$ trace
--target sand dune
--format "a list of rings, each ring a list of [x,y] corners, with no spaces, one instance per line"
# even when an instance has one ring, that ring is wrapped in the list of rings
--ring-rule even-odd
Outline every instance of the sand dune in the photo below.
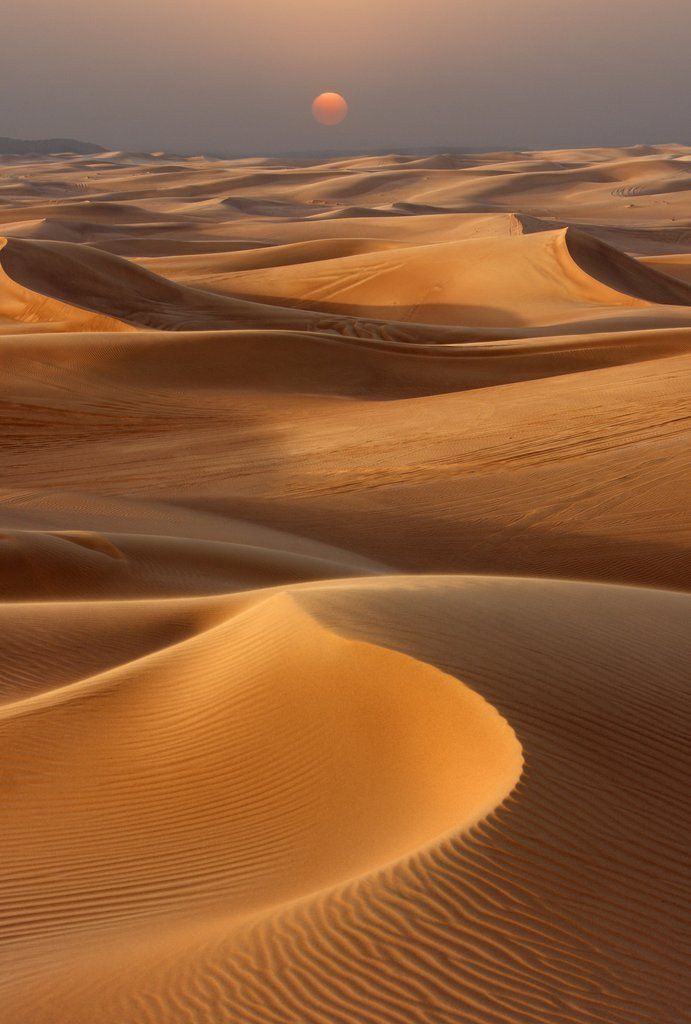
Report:
[[[6,160],[0,182],[0,375],[3,390],[0,506],[0,1023],[19,1024],[681,1024],[691,1000],[683,956],[687,930],[683,859],[689,832],[687,748],[689,636],[688,377],[691,360],[691,150],[670,145],[573,151],[228,160],[117,153]]]
[[[649,257],[643,261],[647,265],[687,284],[691,284],[691,255],[682,254],[667,256]]]
[[[72,243],[8,238],[0,242],[0,313],[8,322],[57,324],[68,322],[73,330],[103,330],[133,327],[179,330],[221,329],[228,326],[252,327],[349,329],[335,319],[332,324],[314,315],[269,309],[263,304],[238,298],[213,296],[206,291],[175,284],[124,258]],[[386,331],[385,324],[374,324],[373,330]],[[366,332],[371,325],[363,324],[360,328]]]
[[[361,559],[352,564],[346,553],[325,550],[315,554],[253,544],[130,534],[112,535],[89,531],[42,533],[5,531],[0,552],[2,579],[0,589],[3,599],[75,599],[108,596],[172,596],[238,591],[281,582],[300,582],[311,579],[358,575],[364,570],[377,571],[376,563]]]
[[[208,259],[205,267],[214,290],[252,299],[363,316],[430,323],[490,326],[559,323],[596,311],[625,307],[638,308],[647,303],[691,306],[691,289],[650,266],[646,267],[593,238],[571,229],[554,232],[542,232],[501,239],[471,240],[335,258],[276,266],[222,273],[231,258],[224,257],[214,275]],[[267,257],[263,250],[259,258],[266,267]],[[161,260],[156,267],[167,269]]]
[[[283,263],[265,269],[232,271],[227,265],[249,259],[247,254],[200,259],[150,261],[173,276],[192,276],[200,287],[178,284],[124,258],[71,243],[8,238],[0,249],[0,312],[9,323],[69,323],[72,330],[103,330],[133,327],[179,330],[220,329],[227,326],[307,329],[375,336],[381,340],[413,340],[400,326],[411,321],[428,327],[418,338],[440,343],[456,340],[453,332],[434,330],[433,325],[502,329],[486,338],[511,337],[510,328],[550,327],[553,335],[575,323],[575,331],[594,331],[598,316],[606,317],[609,331],[621,326],[691,326],[691,287],[588,236],[567,229],[508,238],[391,249],[387,246],[369,254]],[[260,265],[269,262],[264,249],[256,257]],[[290,312],[287,306],[305,309],[305,313]],[[282,248],[284,260],[295,259]]]

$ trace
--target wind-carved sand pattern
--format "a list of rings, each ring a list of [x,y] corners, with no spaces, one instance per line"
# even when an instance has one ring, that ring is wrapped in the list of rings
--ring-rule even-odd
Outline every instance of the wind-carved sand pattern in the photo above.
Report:
[[[109,153],[56,159],[5,158],[0,187],[0,363],[3,390],[0,506],[0,1022],[8,1024],[680,1024],[691,1001],[686,965],[689,693],[688,378],[691,343],[691,150],[662,146],[624,150],[346,158],[322,162],[230,161]]]

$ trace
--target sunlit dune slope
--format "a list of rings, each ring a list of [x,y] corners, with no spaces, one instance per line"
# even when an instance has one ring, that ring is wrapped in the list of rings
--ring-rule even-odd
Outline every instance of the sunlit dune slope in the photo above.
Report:
[[[645,267],[608,246],[578,232],[571,230],[431,245],[273,268],[226,273],[222,281],[212,271],[211,284],[215,290],[260,301],[271,301],[376,318],[461,325],[500,326],[565,322],[598,310],[636,308],[650,303],[691,306],[691,288],[649,267]],[[222,274],[224,259],[219,261],[218,275]]]
[[[646,258],[643,262],[657,270],[663,272],[668,276],[679,280],[686,284],[691,285],[691,255],[680,254],[676,255],[653,257]]]
[[[521,771],[521,750],[509,726],[480,697],[434,669],[380,648],[341,639],[320,627],[285,595],[266,599],[256,594],[252,601],[173,602],[164,623],[161,605],[137,602],[105,608],[91,621],[111,650],[101,656],[108,666],[128,613],[133,624],[134,659],[85,677],[78,642],[92,613],[89,604],[68,605],[61,620],[52,606],[28,605],[23,620],[10,605],[7,612],[36,636],[51,628],[50,651],[35,652],[29,631],[25,682],[0,709],[3,751],[13,766],[33,757],[32,779],[19,779],[6,806],[10,816],[3,837],[3,899],[5,906],[29,904],[4,930],[3,944],[31,945],[37,953],[57,930],[75,944],[93,933],[134,931],[180,912],[190,920],[214,912],[223,893],[226,913],[239,918],[370,870],[486,814],[511,791]],[[42,677],[47,659],[61,667],[61,684],[47,690]],[[58,802],[64,809],[38,833],[27,826]],[[168,633],[168,645],[147,653],[146,645]],[[24,888],[27,869],[32,877],[30,892]]]

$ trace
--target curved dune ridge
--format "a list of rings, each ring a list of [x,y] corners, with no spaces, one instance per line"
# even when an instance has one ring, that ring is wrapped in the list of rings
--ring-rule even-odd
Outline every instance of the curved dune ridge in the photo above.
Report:
[[[214,289],[257,301],[268,301],[384,319],[489,327],[562,322],[582,316],[592,310],[655,304],[691,306],[691,289],[580,232],[568,229],[498,239],[475,239],[336,258],[241,271],[210,278]],[[185,269],[162,260],[153,264],[185,275]],[[262,262],[268,263],[268,256],[262,253]]]
[[[3,903],[25,911],[5,920],[4,943],[43,945],[54,941],[55,931],[77,948],[96,932],[134,933],[163,920],[215,913],[221,897],[229,925],[396,860],[445,833],[473,823],[499,803],[515,785],[521,769],[521,749],[508,725],[481,697],[436,670],[382,648],[340,639],[315,623],[286,595],[256,596],[251,601],[173,602],[166,622],[159,605],[136,601],[100,616],[102,655],[107,664],[129,618],[140,637],[127,637],[139,656],[84,678],[74,641],[94,631],[90,604],[69,604],[59,619],[52,605],[31,604],[24,657],[22,687],[7,697],[0,713],[3,750],[13,765],[30,764],[40,750],[42,769],[16,779],[3,838]],[[60,665],[61,684],[46,691],[42,686],[47,659]],[[34,649],[31,636],[50,630],[50,651]],[[167,631],[170,645],[151,653],[144,645]],[[39,832],[29,826],[35,820],[47,821]],[[48,814],[56,802],[62,809],[59,817]],[[10,627],[18,611],[7,607]]]
[[[671,145],[558,152],[363,156],[315,160],[227,160],[119,153],[9,161],[0,177],[0,371],[3,390],[0,530],[0,1024],[680,1024],[691,1001],[684,956],[689,920],[684,871],[689,832],[688,751],[691,576],[687,506],[691,224],[688,196],[691,150]]]
[[[540,232],[503,239],[475,240],[392,250],[387,246],[363,255],[300,260],[297,254],[278,255],[274,264],[261,249],[256,270],[228,270],[230,256],[192,260],[189,271],[184,261],[167,259],[152,262],[172,276],[190,277],[205,290],[177,284],[117,256],[89,250],[72,243],[6,239],[0,252],[2,316],[26,323],[67,320],[74,330],[118,329],[119,324],[170,329],[259,326],[268,321],[276,326],[330,328],[316,318],[280,317],[260,304],[269,303],[373,319],[489,328],[567,323],[597,313],[615,317],[623,308],[635,310],[657,304],[680,306],[674,325],[691,324],[691,287],[649,266],[645,266],[601,242],[568,228],[557,232]],[[232,260],[247,265],[248,255]]]
[[[291,598],[284,592],[229,598],[100,604],[74,603],[7,607],[24,627],[24,684],[0,709],[3,748],[15,764],[34,765],[15,780],[3,842],[4,945],[32,969],[30,990],[20,974],[5,985],[3,1018],[154,1020],[171,1013],[183,1019],[285,1020],[300,1015],[431,1020],[511,1020],[520,1012],[540,1020],[648,1020],[682,1015],[674,938],[683,934],[684,918],[660,912],[653,895],[658,880],[650,856],[665,857],[671,882],[682,868],[673,853],[684,822],[669,822],[669,811],[685,794],[682,776],[671,776],[660,793],[654,767],[680,728],[678,710],[683,704],[689,598],[660,591],[524,580],[406,578],[396,582],[314,585]],[[464,837],[462,831],[510,794],[521,774],[522,750],[506,721],[474,691],[416,659],[447,661],[509,711],[529,751],[526,775],[502,812]],[[638,755],[639,729],[648,705],[645,679],[653,679],[661,706],[659,734]],[[83,678],[79,640],[99,635],[100,662]],[[629,839],[643,816],[650,845],[632,857]],[[516,661],[516,644],[531,644],[549,638],[539,656]],[[46,661],[61,669],[58,687],[42,690]],[[600,653],[597,664],[581,641],[585,631]],[[600,970],[609,979],[604,991],[591,982]],[[32,640],[49,630],[50,650]],[[611,869],[623,857],[626,875]],[[369,641],[338,639],[337,631]]]

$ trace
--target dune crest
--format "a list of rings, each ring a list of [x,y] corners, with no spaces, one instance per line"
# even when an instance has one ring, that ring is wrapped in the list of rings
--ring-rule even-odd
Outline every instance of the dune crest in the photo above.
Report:
[[[69,643],[54,642],[53,655],[71,659],[76,679],[39,692],[30,681],[0,708],[0,743],[11,764],[28,763],[39,748],[43,767],[17,779],[6,806],[10,822],[3,835],[3,903],[31,905],[31,914],[7,922],[2,939],[6,952],[30,944],[50,969],[50,951],[57,931],[76,957],[88,955],[94,936],[136,944],[139,933],[172,918],[194,922],[222,907],[227,927],[402,858],[442,834],[467,828],[505,799],[521,774],[521,749],[510,727],[480,696],[429,666],[378,647],[341,639],[318,625],[285,594],[263,598],[260,591],[247,601],[172,602],[171,615],[197,619],[197,630],[159,650],[149,651],[97,674],[80,679]],[[138,601],[128,608],[110,608],[122,631],[123,615],[161,631],[160,605]],[[70,630],[91,616],[88,602],[68,608]],[[48,614],[53,606],[31,605],[34,631]],[[47,827],[37,832],[28,826],[39,818]],[[63,809],[59,818],[48,813],[56,803]]]
[[[538,232],[499,239],[476,239],[388,251],[262,269],[234,272],[213,280],[214,290],[259,302],[264,301],[380,319],[487,327],[538,325],[559,323],[626,307],[634,309],[654,304],[691,306],[691,289],[650,267],[645,267],[609,246],[571,228],[555,232]]]

